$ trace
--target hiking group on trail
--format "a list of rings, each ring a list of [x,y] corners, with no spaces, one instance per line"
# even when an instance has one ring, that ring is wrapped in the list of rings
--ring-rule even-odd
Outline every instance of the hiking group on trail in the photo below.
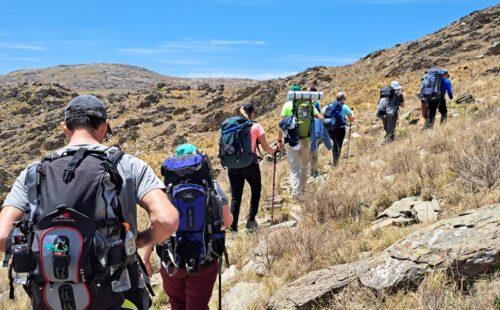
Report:
[[[348,106],[346,92],[339,91],[334,100],[321,109],[319,102],[325,95],[312,86],[309,91],[301,91],[301,86],[293,85],[282,108],[276,145],[269,145],[263,126],[255,121],[257,110],[252,102],[239,107],[237,115],[224,120],[220,126],[219,153],[221,164],[227,171],[231,195],[230,204],[224,191],[217,181],[209,157],[190,143],[177,146],[174,156],[164,159],[161,168],[162,182],[146,163],[138,158],[122,152],[118,146],[108,147],[102,144],[111,133],[106,107],[100,99],[91,95],[76,96],[65,106],[61,129],[69,141],[66,146],[30,165],[20,173],[3,203],[0,215],[0,251],[5,252],[4,265],[9,264],[10,298],[14,298],[14,284],[22,286],[30,298],[33,309],[75,310],[86,309],[149,309],[154,294],[148,278],[152,276],[151,254],[156,251],[163,287],[172,309],[207,309],[218,276],[219,309],[221,306],[221,272],[223,264],[229,267],[225,238],[226,229],[238,234],[239,216],[245,182],[249,183],[251,194],[245,227],[249,233],[258,230],[257,219],[262,188],[259,144],[265,152],[274,156],[272,204],[274,208],[274,181],[276,169],[276,155],[280,152],[287,157],[289,168],[290,193],[293,199],[303,202],[308,176],[318,177],[318,148],[322,144],[333,153],[331,166],[338,167],[344,140],[355,119],[352,109]],[[433,126],[436,110],[440,111],[442,124],[446,119],[445,91],[453,99],[448,71],[432,67],[422,78],[418,95],[422,103],[422,113],[426,118],[423,128],[427,129]],[[399,109],[405,105],[402,88],[398,81],[393,81],[390,86],[382,87],[375,115],[382,120],[385,134],[382,144],[394,142]],[[137,222],[137,204],[148,213],[149,227],[140,231]],[[137,248],[145,249],[141,258]]]

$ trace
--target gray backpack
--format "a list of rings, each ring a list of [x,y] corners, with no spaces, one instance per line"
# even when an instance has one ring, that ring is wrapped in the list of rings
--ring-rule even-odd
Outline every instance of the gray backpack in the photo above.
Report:
[[[376,115],[379,118],[389,118],[394,116],[397,112],[396,99],[395,90],[390,86],[386,86],[381,89],[380,93],[380,97],[377,108]]]

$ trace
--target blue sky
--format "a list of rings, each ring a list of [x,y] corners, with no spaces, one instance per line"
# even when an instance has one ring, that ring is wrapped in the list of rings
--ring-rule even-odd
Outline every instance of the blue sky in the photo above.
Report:
[[[184,77],[242,77],[264,79],[290,75],[318,65],[335,66],[351,63],[372,51],[419,38],[437,30],[474,11],[498,3],[490,0],[316,0],[303,1],[293,0],[150,0],[135,1],[95,0],[52,0],[48,1],[6,0],[0,7],[0,75],[17,69],[46,67],[63,64],[102,63],[121,63],[140,66],[166,75]]]

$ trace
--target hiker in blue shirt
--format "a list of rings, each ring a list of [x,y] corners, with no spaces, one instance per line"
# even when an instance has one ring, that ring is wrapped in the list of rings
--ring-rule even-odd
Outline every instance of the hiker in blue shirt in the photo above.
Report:
[[[427,112],[426,121],[424,127],[424,129],[432,128],[434,123],[437,110],[441,113],[441,119],[440,123],[442,124],[446,122],[447,116],[447,110],[445,97],[447,92],[449,99],[452,100],[453,96],[451,82],[449,79],[449,75],[448,71],[444,71],[442,75],[441,92],[441,97],[435,100],[429,100],[426,102],[427,108]]]
[[[354,120],[354,116],[352,111],[346,103],[345,105],[346,97],[345,93],[341,91],[337,93],[336,100],[335,102],[332,102],[323,108],[323,121],[333,142],[333,160],[331,164],[332,166],[337,167],[340,156],[343,142],[345,137],[347,124],[346,119],[350,120],[348,126],[351,126],[351,124]],[[337,121],[335,113],[338,113],[337,117],[338,119]],[[337,112],[334,111],[338,108]]]
[[[447,116],[447,110],[446,101],[445,97],[447,93],[450,100],[453,100],[452,84],[450,80],[449,79],[449,74],[447,71],[443,76],[443,80],[441,86],[441,92],[443,95],[439,102],[438,109],[441,115],[441,119],[440,123],[442,124],[446,122]]]

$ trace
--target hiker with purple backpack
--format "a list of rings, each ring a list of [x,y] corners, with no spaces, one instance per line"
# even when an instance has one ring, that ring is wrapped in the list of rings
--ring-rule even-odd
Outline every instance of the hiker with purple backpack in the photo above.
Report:
[[[176,155],[165,160],[162,165],[162,173],[168,193],[174,205],[179,211],[180,216],[179,227],[174,236],[157,245],[156,250],[161,262],[160,272],[163,282],[163,288],[168,297],[172,310],[209,310],[208,306],[216,279],[221,272],[223,257],[228,267],[228,259],[225,247],[225,237],[224,229],[232,224],[233,218],[229,210],[228,201],[224,191],[216,181],[213,172],[208,156],[199,152],[193,144],[183,144],[176,149]],[[150,260],[153,249],[152,245],[145,250],[144,260],[148,274],[152,274]]]

